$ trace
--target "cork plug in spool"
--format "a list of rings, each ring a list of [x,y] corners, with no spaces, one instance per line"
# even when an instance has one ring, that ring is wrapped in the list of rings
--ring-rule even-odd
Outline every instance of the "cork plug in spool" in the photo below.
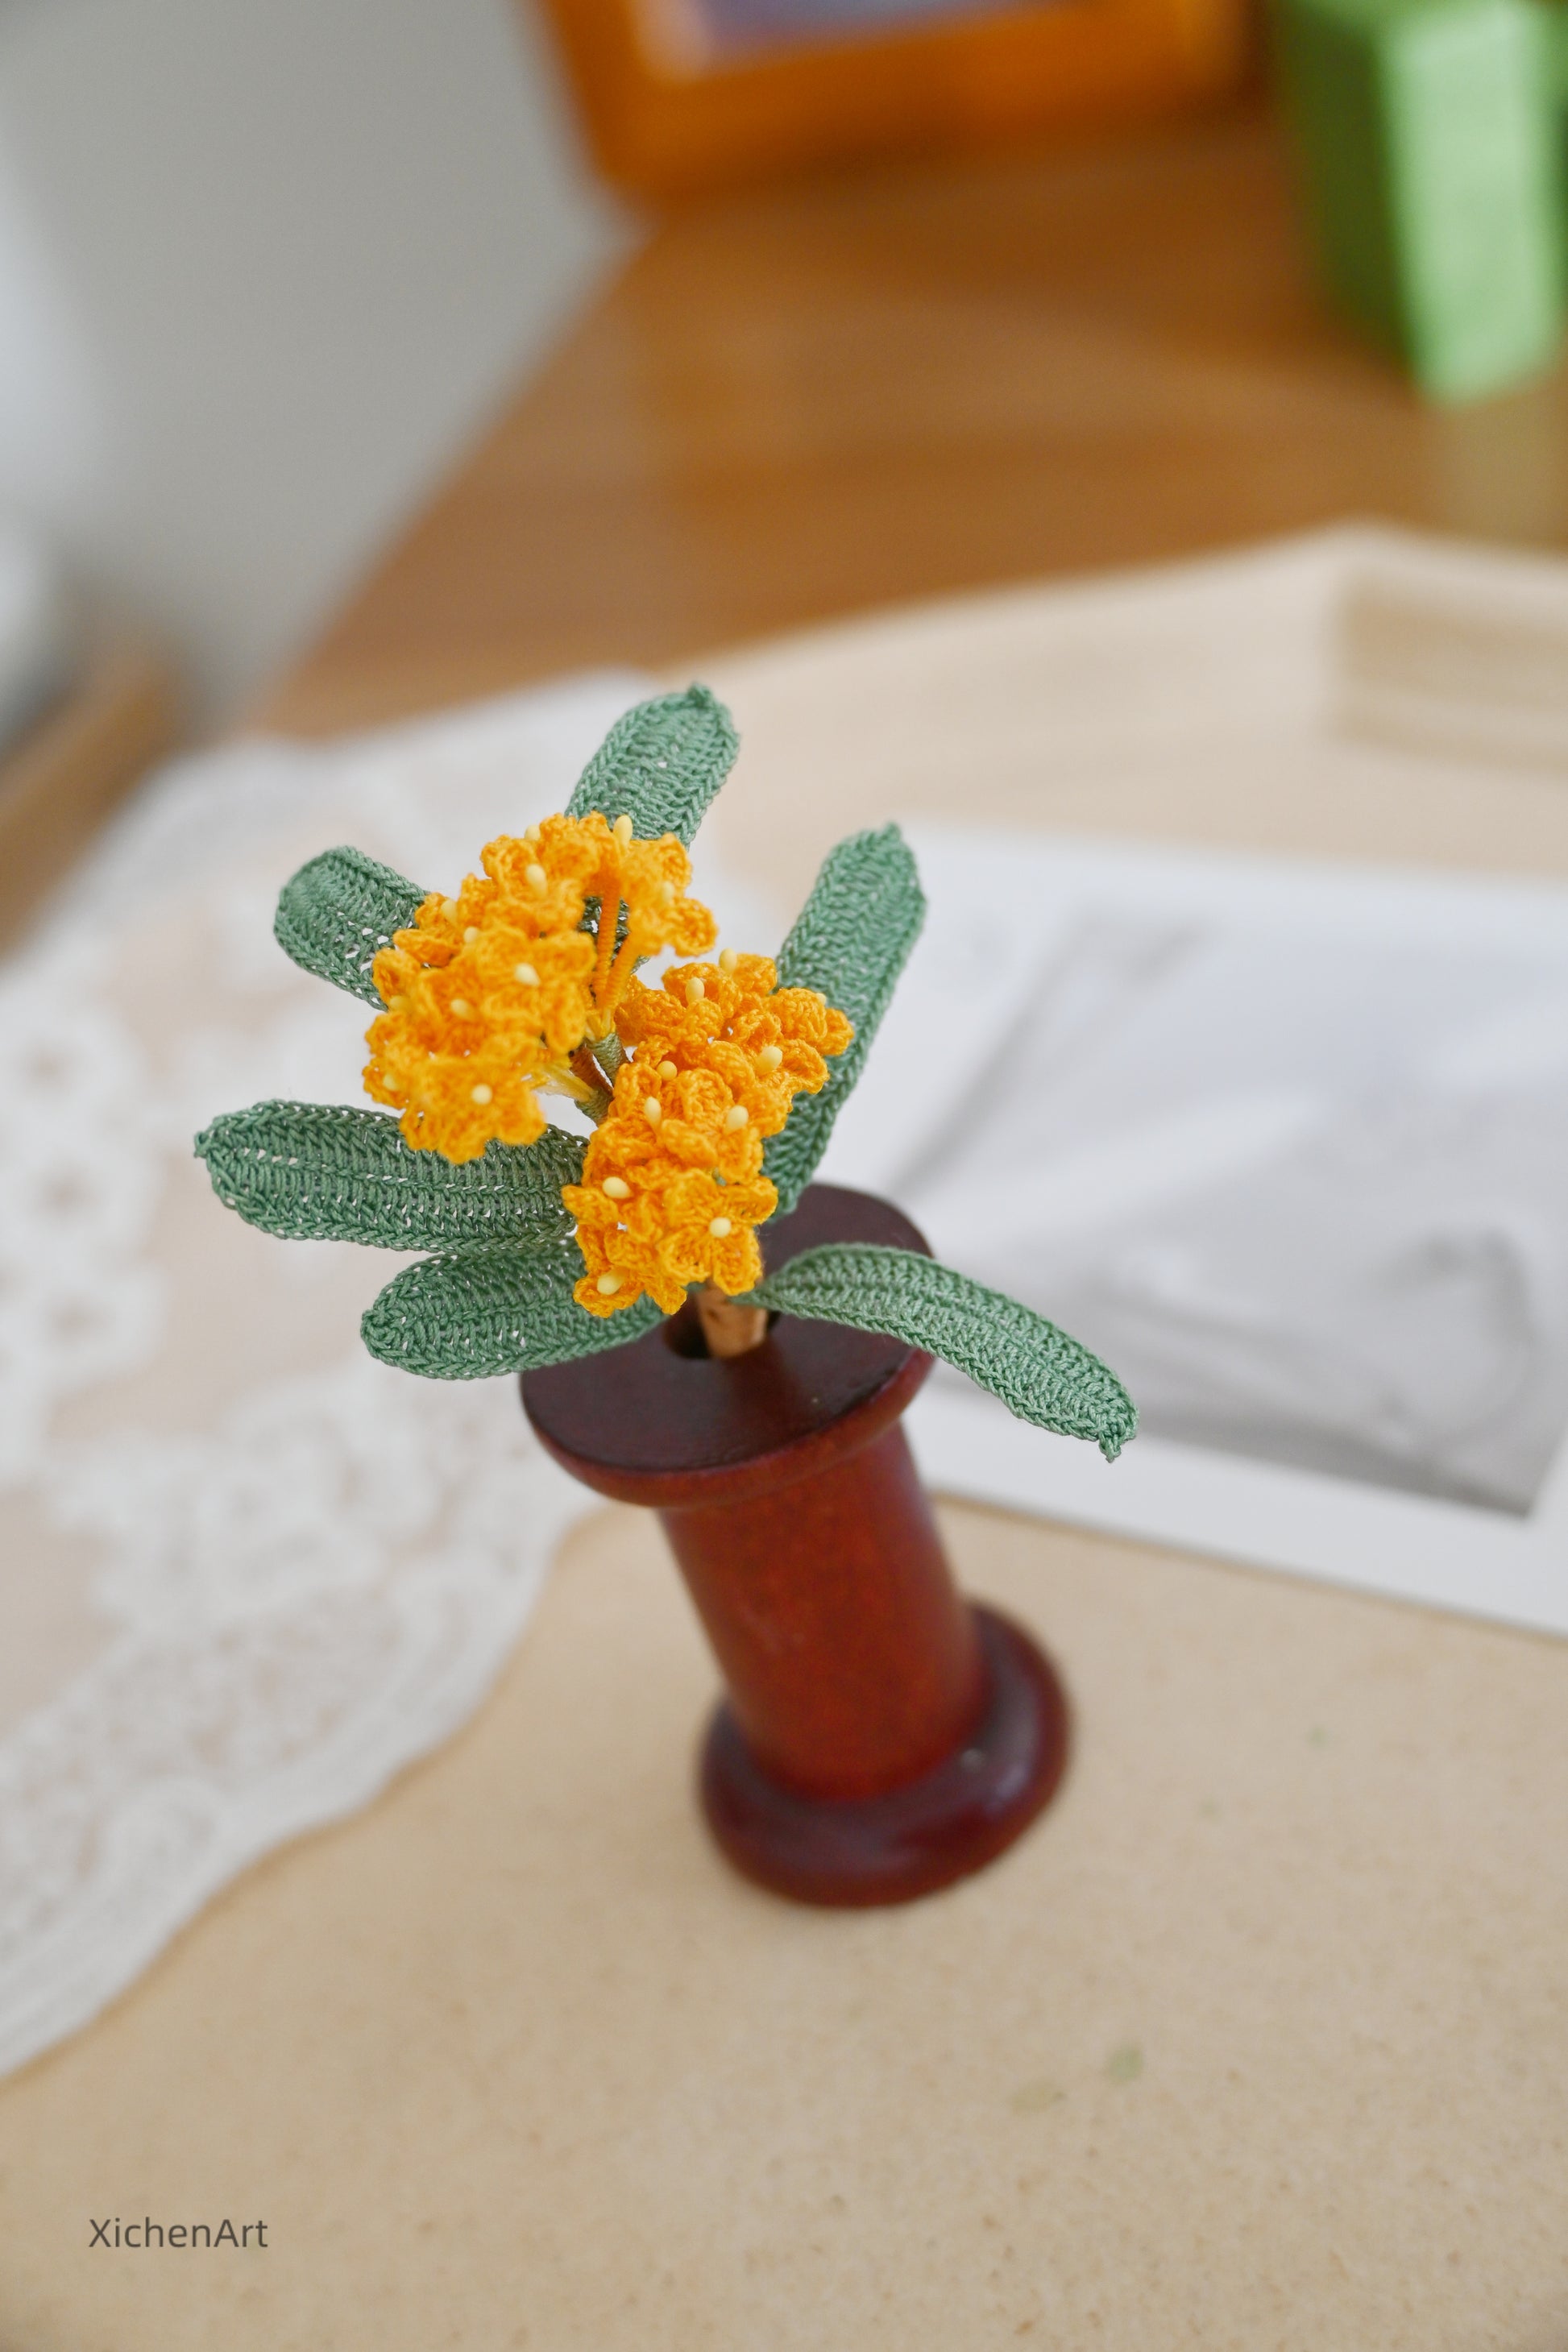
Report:
[[[1067,1703],[1052,1666],[1019,1627],[959,1597],[899,1418],[931,1368],[931,1359],[896,1339],[788,1317],[741,1325],[761,1310],[704,1308],[702,1297],[629,1347],[522,1376],[523,1406],[548,1451],[597,1493],[656,1508],[727,1683],[701,1751],[701,1797],[709,1826],[731,1863],[752,1879],[795,1899],[840,1906],[907,1901],[980,1868],[1016,1838],[1053,1795],[1068,1759]],[[925,1248],[918,1231],[884,1202],[819,1184],[763,1234],[769,1268],[829,1240]],[[746,1333],[746,1345],[721,1354],[709,1341],[716,1321],[721,1341]]]

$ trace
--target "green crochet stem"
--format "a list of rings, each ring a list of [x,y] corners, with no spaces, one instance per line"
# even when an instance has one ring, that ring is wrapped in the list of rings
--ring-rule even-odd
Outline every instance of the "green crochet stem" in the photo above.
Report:
[[[591,1318],[571,1295],[584,1267],[574,1244],[523,1251],[505,1244],[426,1258],[405,1269],[385,1287],[361,1320],[362,1336],[372,1356],[402,1370],[438,1379],[478,1379],[524,1371],[605,1351],[641,1336],[664,1319],[653,1300],[645,1298],[612,1318]]]
[[[895,1337],[944,1360],[1000,1399],[1016,1416],[1057,1433],[1091,1440],[1110,1462],[1136,1432],[1136,1408],[1116,1375],[1079,1343],[1025,1306],[921,1255],[884,1245],[829,1244],[804,1253],[767,1277],[752,1296],[769,1308]]]
[[[637,839],[656,839],[673,833],[689,848],[707,809],[723,783],[737,756],[740,742],[729,712],[706,687],[696,683],[685,690],[643,702],[619,719],[583,774],[565,814],[579,819],[596,810],[613,823],[622,813],[630,814]]]
[[[426,894],[389,867],[350,846],[325,851],[301,867],[282,888],[275,918],[274,935],[287,954],[305,971],[356,995],[381,1011],[381,1000],[371,973],[374,957],[398,929],[410,927]]]
[[[855,1024],[855,1036],[845,1055],[829,1063],[828,1081],[818,1095],[796,1097],[786,1125],[764,1148],[764,1171],[779,1189],[779,1214],[791,1211],[820,1162],[837,1115],[857,1080],[924,919],[926,906],[914,859],[896,824],[847,837],[830,852],[777,960],[781,986],[818,989]]]
[[[479,1159],[460,1165],[405,1145],[394,1117],[356,1108],[268,1101],[216,1119],[195,1140],[195,1152],[205,1162],[217,1196],[249,1223],[279,1237],[346,1240],[397,1250],[449,1250],[508,1243],[528,1246],[563,1241],[574,1231],[560,1189],[580,1180],[584,1143],[552,1128],[531,1147],[510,1147],[492,1141]]]

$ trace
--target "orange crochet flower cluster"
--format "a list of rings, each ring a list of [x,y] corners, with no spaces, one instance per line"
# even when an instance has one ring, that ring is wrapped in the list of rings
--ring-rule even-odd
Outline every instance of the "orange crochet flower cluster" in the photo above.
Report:
[[[689,1284],[709,1281],[731,1296],[749,1290],[763,1277],[762,1257],[754,1230],[776,1207],[776,1189],[761,1172],[763,1140],[784,1127],[795,1093],[818,1091],[828,1076],[825,1055],[844,1053],[854,1035],[849,1020],[814,991],[778,988],[776,969],[769,959],[727,951],[717,961],[673,968],[656,990],[635,981],[619,1005],[616,1027],[632,1055],[616,1074],[612,1107],[588,1144],[581,1184],[563,1190],[588,1270],[573,1294],[586,1311],[604,1318],[630,1306],[647,1291],[667,1315],[679,1309]]]
[[[668,946],[687,956],[711,946],[717,928],[710,911],[687,895],[690,864],[679,839],[637,840],[626,815],[611,825],[596,812],[583,819],[552,815],[520,838],[500,837],[482,852],[483,877],[468,877],[456,899],[432,895],[373,964],[374,980],[387,1009],[371,1026],[364,1083],[372,1098],[402,1111],[401,1130],[408,1145],[461,1162],[479,1157],[491,1139],[522,1146],[536,1140],[546,1126],[536,1091],[543,1087],[582,1098],[592,1090],[571,1063],[586,1038],[607,1036],[637,961]],[[582,927],[595,900],[598,917],[592,929]]]

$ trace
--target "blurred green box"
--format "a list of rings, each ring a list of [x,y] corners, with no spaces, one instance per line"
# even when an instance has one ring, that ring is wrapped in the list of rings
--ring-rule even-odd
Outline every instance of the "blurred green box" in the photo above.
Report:
[[[1373,338],[1397,353],[1433,398],[1458,402],[1500,391],[1544,369],[1556,353],[1563,320],[1563,205],[1558,76],[1568,89],[1568,11],[1526,0],[1276,0],[1279,64],[1304,165],[1307,200],[1323,273],[1337,301]]]
[[[1560,124],[1564,108],[1568,110],[1568,0],[1549,0],[1542,12],[1546,31],[1550,86],[1559,112]]]

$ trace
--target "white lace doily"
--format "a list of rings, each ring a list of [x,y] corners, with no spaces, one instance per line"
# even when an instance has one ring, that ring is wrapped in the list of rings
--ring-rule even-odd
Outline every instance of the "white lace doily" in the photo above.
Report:
[[[454,887],[485,840],[564,803],[580,768],[641,681],[601,676],[331,751],[255,743],[187,763],[144,797],[70,887],[42,937],[0,975],[0,1506],[9,1535],[0,1572],[0,2071],[15,2067],[93,2015],[226,1879],[279,1841],[354,1809],[472,1712],[526,1620],[553,1544],[590,1498],[549,1463],[526,1429],[513,1382],[420,1382],[373,1362],[358,1345],[358,1315],[403,1260],[346,1244],[278,1243],[219,1207],[190,1146],[215,1113],[269,1096],[359,1100],[364,1007],[293,970],[269,935],[277,887],[304,856],[352,840],[433,887]],[[698,863],[703,888],[731,922],[744,915],[726,884]]]

